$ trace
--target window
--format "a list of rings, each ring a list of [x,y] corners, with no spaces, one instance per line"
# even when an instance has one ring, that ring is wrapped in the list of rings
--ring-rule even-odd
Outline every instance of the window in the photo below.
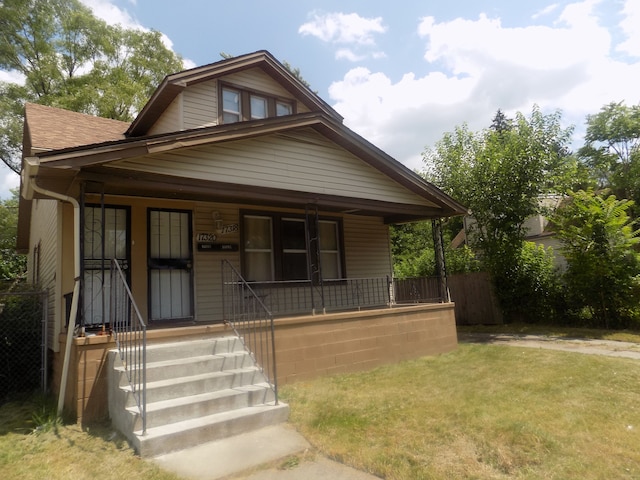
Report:
[[[262,119],[267,117],[268,110],[267,109],[267,99],[256,95],[251,95],[250,98],[251,98],[250,111],[251,119]]]
[[[276,116],[283,116],[292,114],[292,106],[290,103],[286,103],[279,101],[277,102],[276,103]]]
[[[219,102],[222,106],[219,122],[223,124],[235,123],[242,121],[262,119],[278,116],[290,115],[294,113],[294,102],[283,99],[274,97],[257,92],[252,92],[232,86],[222,84],[220,91],[220,95]]]
[[[243,275],[248,281],[309,280],[309,259],[314,265],[321,261],[322,279],[337,279],[343,277],[341,237],[341,222],[337,220],[322,219],[318,221],[319,257],[312,250],[311,254],[307,247],[307,223],[304,216],[299,216],[275,214],[271,215],[261,214],[244,214],[243,219],[243,258]],[[316,237],[315,232],[311,230],[310,237]],[[311,229],[315,230],[315,224]]]
[[[241,121],[241,96],[239,91],[224,88],[222,92],[223,115],[222,113],[223,123],[233,123]]]

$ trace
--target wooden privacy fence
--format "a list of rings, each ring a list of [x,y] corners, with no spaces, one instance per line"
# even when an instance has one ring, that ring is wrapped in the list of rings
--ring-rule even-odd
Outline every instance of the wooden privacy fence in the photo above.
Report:
[[[489,275],[484,272],[477,272],[475,273],[457,274],[448,276],[448,283],[451,299],[455,304],[455,310],[456,324],[461,325],[490,324],[502,324],[503,320],[497,299],[494,293],[492,284]]]

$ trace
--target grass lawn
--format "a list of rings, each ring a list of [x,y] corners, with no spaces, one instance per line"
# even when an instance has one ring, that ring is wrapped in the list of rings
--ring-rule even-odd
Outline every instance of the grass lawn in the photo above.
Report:
[[[20,401],[10,402],[0,405],[0,479],[5,480],[81,480],[120,479],[175,480],[179,477],[162,470],[153,464],[142,460],[134,454],[125,441],[114,435],[112,430],[105,426],[96,426],[85,431],[76,425],[64,425],[51,419],[56,417],[50,413],[56,411],[50,406],[45,406],[41,400],[33,398]]]
[[[291,421],[322,454],[388,479],[640,479],[640,361],[528,348],[481,345],[460,345],[456,352],[383,367],[366,373],[336,376],[281,387],[282,397],[291,404]],[[176,476],[142,460],[107,426],[95,426],[86,430],[51,420],[51,407],[45,411],[37,398],[0,404],[0,480],[142,478],[152,480],[177,480]],[[523,333],[610,338],[597,332],[582,331],[583,335],[566,331],[502,326],[502,332]]]
[[[383,367],[370,372],[330,377],[282,387],[282,396],[291,406],[291,421],[319,451],[332,458],[388,479],[640,479],[640,365],[638,361],[572,353],[503,346],[461,345],[456,352]]]

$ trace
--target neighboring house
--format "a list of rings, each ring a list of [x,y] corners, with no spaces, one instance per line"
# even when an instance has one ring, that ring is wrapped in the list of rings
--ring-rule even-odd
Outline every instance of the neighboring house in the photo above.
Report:
[[[525,235],[525,240],[529,241],[553,250],[555,266],[562,271],[566,268],[566,260],[561,252],[562,245],[560,241],[556,236],[548,215],[540,213],[526,219],[524,223]],[[474,235],[474,230],[476,222],[472,214],[464,217],[463,222],[463,228],[454,238],[451,243],[451,248],[458,248],[463,245],[468,244],[468,237]],[[548,212],[553,212],[560,206],[563,197],[559,196],[548,196],[540,199],[540,205]]]
[[[267,52],[259,51],[167,76],[132,124],[31,104],[26,105],[18,245],[28,256],[29,279],[49,292],[48,346],[53,356],[52,386],[63,393],[66,407],[82,422],[117,414],[107,386],[107,352],[115,347],[115,322],[133,327],[135,308],[131,302],[124,313],[116,313],[118,270],[112,270],[111,260],[116,259],[142,319],[147,324],[146,341],[154,350],[163,342],[233,335],[230,322],[255,318],[256,307],[274,319],[277,375],[269,380],[271,384],[372,367],[377,364],[452,350],[457,344],[453,306],[443,288],[434,304],[398,305],[394,302],[389,224],[430,220],[467,213],[463,206],[346,127],[340,115],[304,85]],[[119,347],[135,336],[131,332],[120,335]],[[70,317],[78,328],[67,328]]]

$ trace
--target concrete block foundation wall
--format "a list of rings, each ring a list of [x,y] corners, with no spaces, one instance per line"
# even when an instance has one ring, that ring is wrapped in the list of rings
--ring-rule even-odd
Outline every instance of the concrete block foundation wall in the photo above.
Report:
[[[380,365],[449,352],[457,348],[457,335],[453,303],[443,304],[424,304],[408,307],[398,307],[387,309],[282,319],[276,320],[276,354],[278,379],[280,385],[297,381],[312,379],[319,376],[367,370]]]
[[[380,365],[448,352],[457,349],[457,336],[453,303],[441,304],[424,304],[357,312],[336,313],[323,315],[283,318],[275,320],[277,372],[280,385],[315,378],[319,376],[367,370]],[[77,422],[85,425],[108,418],[107,355],[109,350],[115,348],[113,336],[101,336],[73,338],[65,403],[65,409],[77,418]],[[148,330],[148,342],[156,342],[230,334],[232,330],[224,324]],[[60,335],[60,352],[54,355],[52,389],[57,395],[61,376],[66,338]]]

